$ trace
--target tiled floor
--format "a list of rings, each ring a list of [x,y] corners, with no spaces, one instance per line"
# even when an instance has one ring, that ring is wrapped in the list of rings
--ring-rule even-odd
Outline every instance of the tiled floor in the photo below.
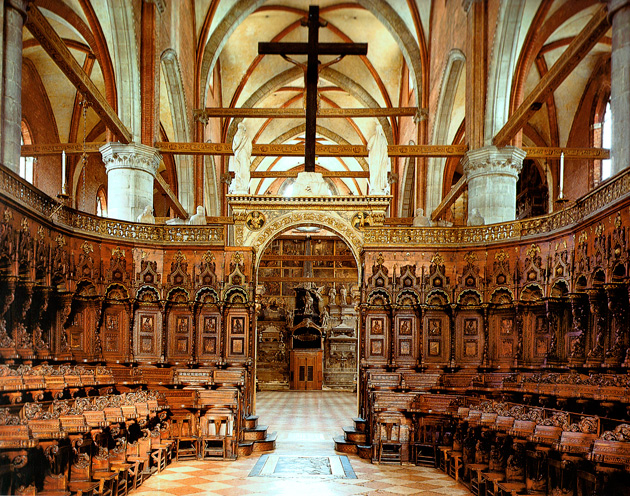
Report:
[[[440,471],[424,467],[392,465],[375,465],[354,455],[348,455],[357,479],[318,477],[299,478],[247,477],[261,455],[255,455],[235,461],[190,461],[173,463],[159,475],[154,475],[132,494],[138,496],[164,495],[185,496],[190,495],[221,496],[271,495],[278,496],[375,495],[462,496],[471,494],[466,489]],[[257,413],[260,424],[269,425],[269,432],[278,431],[275,455],[333,456],[341,454],[334,451],[333,436],[342,435],[342,427],[352,424],[351,418],[356,416],[356,394],[325,391],[293,392],[259,392],[257,398]]]

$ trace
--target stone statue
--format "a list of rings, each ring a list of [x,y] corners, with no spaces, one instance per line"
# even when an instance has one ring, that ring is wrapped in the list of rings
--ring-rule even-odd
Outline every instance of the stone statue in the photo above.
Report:
[[[421,207],[416,210],[416,214],[413,219],[413,226],[416,227],[428,227],[431,225],[430,221],[428,217],[424,215],[424,211]]]
[[[196,214],[192,215],[189,220],[188,223],[190,225],[206,225],[205,207],[203,206],[197,206]]]
[[[485,221],[483,217],[477,208],[473,208],[472,212],[469,214],[468,219],[468,225],[471,226],[477,226],[484,225]]]
[[[335,284],[333,284],[333,285],[330,289],[328,294],[329,302],[329,306],[336,305],[336,298],[337,292],[335,286]]]
[[[347,290],[345,286],[343,285],[341,285],[340,290],[340,304],[343,306],[347,305]]]
[[[231,184],[231,192],[235,194],[249,194],[250,171],[252,147],[252,142],[243,123],[238,123],[238,129],[233,139],[232,146],[234,156],[233,160],[235,176],[234,180]]]
[[[137,222],[141,223],[154,224],[155,224],[155,218],[152,214],[153,209],[151,205],[147,205],[144,209],[142,213],[137,217]]]
[[[369,175],[370,195],[385,195],[389,193],[388,175],[389,169],[389,160],[387,148],[387,141],[381,125],[377,123],[375,133],[369,141],[367,147],[369,154]]]

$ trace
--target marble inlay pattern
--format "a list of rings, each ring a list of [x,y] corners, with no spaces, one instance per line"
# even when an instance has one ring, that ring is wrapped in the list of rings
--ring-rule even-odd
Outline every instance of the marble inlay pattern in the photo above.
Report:
[[[307,478],[357,478],[348,459],[347,456],[292,456],[262,455],[248,476],[251,477]]]

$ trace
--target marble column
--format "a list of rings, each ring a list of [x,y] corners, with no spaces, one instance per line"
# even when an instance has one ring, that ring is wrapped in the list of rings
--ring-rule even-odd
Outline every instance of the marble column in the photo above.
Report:
[[[21,151],[21,122],[22,108],[21,103],[22,81],[22,34],[26,13],[27,0],[4,0],[4,23],[3,27],[4,35],[2,50],[2,80],[1,125],[0,162],[15,172],[19,172],[19,163]]]
[[[111,142],[103,145],[100,149],[108,178],[108,217],[116,219],[135,222],[146,206],[153,206],[153,197],[154,181],[161,157],[156,149],[145,145],[132,143],[127,145],[116,142]]]
[[[468,185],[468,217],[483,218],[483,224],[490,224],[515,220],[516,214],[516,184],[526,152],[516,147],[508,146],[500,149],[494,146],[488,146],[467,152],[462,161],[463,169]]]
[[[612,116],[611,174],[614,175],[630,166],[630,20],[630,0],[608,0],[609,17],[612,25],[611,83],[611,96],[610,101]]]

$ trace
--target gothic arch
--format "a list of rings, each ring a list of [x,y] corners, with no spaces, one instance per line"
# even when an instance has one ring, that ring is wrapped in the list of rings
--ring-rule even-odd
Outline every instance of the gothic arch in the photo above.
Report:
[[[118,113],[122,121],[129,129],[133,137],[133,141],[140,142],[141,123],[140,80],[140,75],[137,44],[136,39],[136,23],[134,18],[133,3],[126,0],[112,0],[106,3],[110,20],[112,37],[111,44],[115,71],[118,102]]]
[[[442,82],[436,115],[436,120],[433,127],[433,134],[432,145],[447,144],[448,132],[451,125],[451,121],[457,88],[465,67],[465,56],[459,49],[452,49],[449,55]],[[439,205],[441,198],[444,165],[446,158],[432,158],[428,160],[426,195],[426,211],[428,216]]]
[[[420,100],[422,85],[420,80],[422,76],[421,55],[417,42],[405,23],[394,9],[384,0],[357,0],[357,3],[373,14],[386,28],[397,43],[409,68],[414,75],[413,79],[414,87],[419,102]],[[223,18],[210,37],[203,50],[203,55],[200,70],[200,101],[204,106],[207,99],[207,93],[209,86],[209,77],[224,46],[238,25],[259,7],[264,4],[266,0],[243,0],[236,3]]]
[[[189,142],[191,139],[189,122],[186,109],[187,109],[185,90],[183,85],[180,67],[176,52],[169,48],[162,53],[161,64],[164,75],[174,133],[174,141],[183,142]],[[178,191],[179,200],[189,213],[193,212],[195,207],[194,202],[194,172],[193,157],[189,155],[174,155],[176,165],[178,182],[179,186]]]
[[[488,82],[486,102],[486,114],[484,130],[484,139],[485,145],[491,145],[493,138],[505,123],[509,115],[510,105],[510,96],[512,81],[517,59],[518,41],[525,4],[525,0],[507,0],[500,3],[500,9],[488,74]]]
[[[261,257],[267,247],[277,236],[290,229],[302,226],[318,226],[329,230],[337,235],[350,247],[358,267],[360,267],[360,254],[363,243],[362,235],[355,230],[348,221],[344,220],[337,213],[322,211],[306,211],[294,210],[272,220],[260,231],[252,233],[244,240],[243,246],[254,247],[256,252],[255,266],[257,271]]]

